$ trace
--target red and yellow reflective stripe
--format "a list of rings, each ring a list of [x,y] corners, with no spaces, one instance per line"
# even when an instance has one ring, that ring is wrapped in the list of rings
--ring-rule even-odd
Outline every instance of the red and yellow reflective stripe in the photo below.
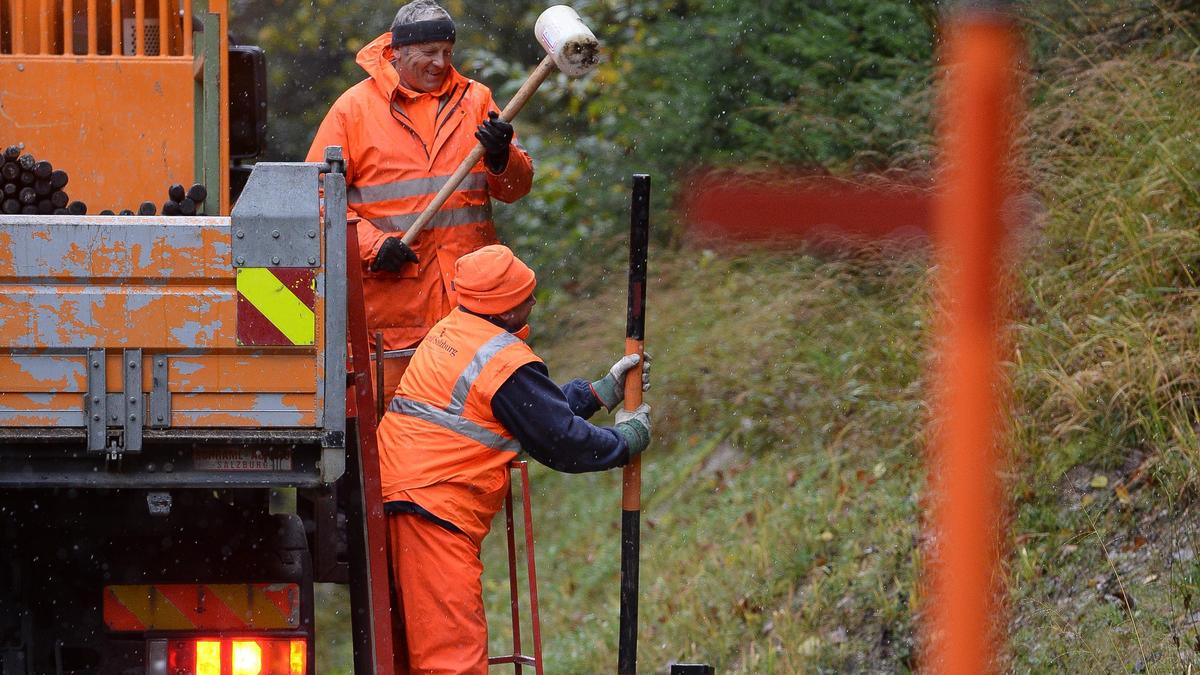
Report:
[[[236,273],[237,307],[237,338],[240,345],[256,346],[293,345],[315,345],[316,322],[315,317],[315,270],[304,268],[239,268]]]
[[[120,632],[159,630],[203,630],[294,629],[300,626],[299,588],[297,584],[155,584],[151,585],[119,585],[105,586],[103,594],[103,617],[108,630]]]

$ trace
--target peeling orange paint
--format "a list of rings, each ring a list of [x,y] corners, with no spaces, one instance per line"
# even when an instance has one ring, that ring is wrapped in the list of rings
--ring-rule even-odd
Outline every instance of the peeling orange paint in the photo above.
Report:
[[[0,277],[11,277],[14,273],[14,259],[13,255],[14,247],[13,236],[9,232],[0,231]]]
[[[311,395],[316,393],[317,364],[312,353],[292,355],[268,354],[254,355],[214,355],[177,357],[169,360],[170,370],[169,378],[173,391],[193,393],[305,393]]]
[[[199,280],[213,283],[234,278],[234,271],[229,263],[229,219],[222,217],[200,217],[166,227],[137,217],[107,218],[112,223],[103,223],[94,218],[81,217],[77,223],[49,222],[0,223],[0,238],[7,243],[0,250],[0,281],[42,277],[76,282],[83,279],[135,281],[143,279],[168,284]],[[16,249],[12,245],[14,240],[20,244]]]
[[[173,405],[176,410],[183,411],[211,410],[232,411],[250,411],[259,405],[264,395],[256,393],[196,393],[179,396]],[[314,397],[310,395],[282,395],[282,400],[272,403],[269,407],[274,410],[283,410],[290,413],[301,413],[312,410],[314,403]]]
[[[255,394],[192,394],[174,397],[172,403],[172,425],[211,427],[265,427],[272,428],[295,427],[309,427],[315,425],[315,397],[310,395],[282,396]]]
[[[26,335],[31,332],[30,327],[32,318],[30,314],[18,311],[18,303],[0,291],[0,336],[15,335]]]
[[[148,286],[112,287],[44,286],[29,290],[0,286],[0,306],[6,319],[0,317],[0,345],[36,348],[50,347],[87,348],[199,349],[236,348],[236,299],[232,287],[178,287]]]
[[[311,407],[315,401],[311,395],[293,394],[283,394],[282,399],[285,406],[293,407],[299,409],[306,406]]]
[[[220,278],[233,279],[235,275],[232,265],[231,255],[229,245],[229,231],[220,232],[205,229],[201,234],[206,254],[200,257],[203,264],[206,275],[211,278]],[[221,251],[222,255],[217,255],[215,251]]]
[[[78,394],[63,393],[55,394],[27,393],[0,392],[0,413],[7,411],[13,411],[46,414],[50,411],[82,410],[82,397]]]
[[[66,368],[56,368],[64,373],[57,377],[38,377],[27,364],[31,362],[35,363],[40,360],[48,361],[55,360],[61,362],[72,360],[72,357],[54,356],[35,356],[23,356],[19,362],[16,356],[0,357],[0,390],[17,393],[66,393],[70,392],[81,393],[86,391],[86,381],[82,375],[84,369],[82,356],[73,358],[79,365],[76,377],[70,377]]]

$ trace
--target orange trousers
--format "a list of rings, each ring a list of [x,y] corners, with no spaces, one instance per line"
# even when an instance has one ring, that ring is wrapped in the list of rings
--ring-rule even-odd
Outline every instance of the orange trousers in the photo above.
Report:
[[[418,675],[487,675],[487,627],[483,604],[481,579],[483,568],[478,549],[466,535],[452,532],[418,515],[402,513],[387,515],[389,538],[396,673]]]

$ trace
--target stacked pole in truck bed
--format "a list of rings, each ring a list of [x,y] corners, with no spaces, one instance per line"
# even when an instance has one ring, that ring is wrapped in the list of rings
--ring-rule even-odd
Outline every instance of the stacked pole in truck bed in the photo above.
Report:
[[[65,188],[69,181],[69,176],[65,171],[57,170],[47,161],[38,161],[31,153],[22,153],[22,145],[11,145],[4,149],[0,165],[0,213],[11,215],[21,214],[26,215],[86,215],[86,205],[79,201],[71,202]]]
[[[50,162],[38,160],[20,144],[6,146],[0,158],[0,215],[87,215],[87,205],[81,201],[71,201],[65,188],[69,181],[67,172],[54,168]],[[191,216],[201,214],[208,192],[204,185],[197,183],[186,189],[180,184],[173,184],[168,189],[168,198],[162,205],[161,214],[165,216]],[[136,211],[127,208],[117,212],[110,209],[102,210],[99,215],[132,215],[153,216],[159,212],[153,201],[143,201]]]

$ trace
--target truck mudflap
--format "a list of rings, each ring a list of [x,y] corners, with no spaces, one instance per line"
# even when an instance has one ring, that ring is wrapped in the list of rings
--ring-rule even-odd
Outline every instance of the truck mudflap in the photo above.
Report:
[[[230,217],[84,216],[0,216],[0,485],[88,486],[209,485],[218,474],[222,484],[316,485],[337,479],[345,467],[346,315],[346,249],[345,184],[335,150],[331,163],[258,163]]]

